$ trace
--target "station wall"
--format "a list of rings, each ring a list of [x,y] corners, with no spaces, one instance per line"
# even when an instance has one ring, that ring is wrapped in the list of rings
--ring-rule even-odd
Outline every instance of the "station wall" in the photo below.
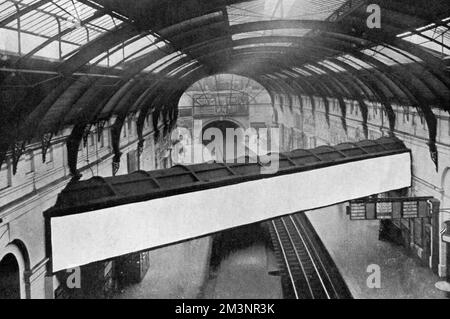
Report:
[[[276,96],[274,106],[279,118],[279,126],[284,128],[285,136],[280,136],[280,145],[283,150],[288,151],[294,148],[313,148],[323,145],[334,145],[346,142],[353,142],[366,139],[376,139],[390,134],[389,121],[381,103],[365,101],[368,108],[367,137],[364,133],[363,118],[359,105],[357,101],[345,100],[347,107],[347,114],[343,117],[338,101],[334,99],[328,99],[328,113],[324,101],[321,97],[293,96],[291,98]],[[450,158],[450,118],[447,112],[437,109],[433,109],[438,121],[437,147],[439,154],[439,165],[437,169],[431,158],[428,144],[429,136],[426,121],[414,108],[397,105],[393,105],[396,118],[394,134],[403,141],[412,150],[413,160],[413,186],[410,190],[410,196],[432,196],[441,201],[441,209],[438,226],[442,231],[445,221],[450,220],[450,195],[449,168],[446,159]],[[441,240],[438,245],[440,252],[440,260],[438,272],[440,276],[445,276],[447,266],[445,245]],[[287,100],[293,101],[290,105],[280,103]],[[300,118],[299,124],[295,122],[294,118]],[[417,252],[418,247],[411,247]]]
[[[19,262],[20,270],[20,298],[53,298],[60,282],[55,278],[46,278],[48,259],[45,247],[45,231],[43,213],[54,205],[58,195],[64,188],[71,178],[67,164],[67,152],[65,140],[70,133],[70,127],[55,135],[47,152],[45,162],[42,156],[42,146],[40,140],[27,145],[24,154],[18,163],[17,173],[13,174],[12,160],[10,156],[0,170],[0,228],[0,261],[9,250],[13,249]],[[94,128],[90,133],[85,143],[81,143],[78,155],[78,168],[83,175],[82,179],[87,179],[93,176],[111,176],[113,172],[112,165],[113,152],[112,154],[110,127],[115,119],[111,119],[100,134]],[[122,130],[121,141],[121,162],[118,174],[128,173],[127,154],[136,152],[138,139],[134,121],[127,121]],[[150,170],[155,168],[156,158],[154,136],[152,126],[148,120],[144,130],[145,142],[144,149],[140,159],[140,165],[142,169]]]

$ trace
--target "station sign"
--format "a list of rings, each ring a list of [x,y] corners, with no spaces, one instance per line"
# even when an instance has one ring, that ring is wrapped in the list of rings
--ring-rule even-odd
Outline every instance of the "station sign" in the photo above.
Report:
[[[415,197],[411,198],[396,198],[364,199],[351,201],[349,206],[346,208],[351,220],[374,220],[397,219],[401,219],[422,218],[431,217],[432,213],[432,197]]]

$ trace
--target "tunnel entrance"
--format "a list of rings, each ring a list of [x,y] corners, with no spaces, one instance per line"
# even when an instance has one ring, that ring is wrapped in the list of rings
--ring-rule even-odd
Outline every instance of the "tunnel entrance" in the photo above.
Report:
[[[0,299],[20,299],[20,279],[19,266],[17,261],[13,254],[7,254],[0,262]]]

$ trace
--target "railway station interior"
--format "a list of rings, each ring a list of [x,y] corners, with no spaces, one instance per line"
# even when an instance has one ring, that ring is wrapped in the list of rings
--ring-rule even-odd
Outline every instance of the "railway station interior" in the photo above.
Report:
[[[445,299],[450,297],[450,1],[444,0],[0,0],[0,299]]]

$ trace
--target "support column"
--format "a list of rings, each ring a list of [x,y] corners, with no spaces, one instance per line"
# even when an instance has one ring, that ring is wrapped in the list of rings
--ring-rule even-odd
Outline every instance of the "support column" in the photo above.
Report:
[[[47,269],[48,259],[45,259],[31,269],[24,272],[24,277],[26,289],[26,299],[42,299],[47,298]]]
[[[450,286],[450,221],[447,221],[445,222],[446,226],[446,231],[443,236],[443,240],[446,244],[447,252],[446,256],[447,262],[446,269],[447,281],[449,284]]]
[[[442,240],[446,243],[447,253],[446,260],[447,265],[446,281],[443,281],[436,283],[436,288],[440,290],[445,292],[450,293],[450,221],[446,221],[448,222],[445,222],[446,226],[446,230],[443,234],[442,236]]]
[[[431,235],[432,237],[432,245],[433,247],[431,259],[432,270],[437,274],[439,273],[440,253],[440,241],[441,243],[440,233],[441,229],[440,228],[441,223],[440,222],[440,202],[436,200],[432,200],[432,228],[433,230]]]

